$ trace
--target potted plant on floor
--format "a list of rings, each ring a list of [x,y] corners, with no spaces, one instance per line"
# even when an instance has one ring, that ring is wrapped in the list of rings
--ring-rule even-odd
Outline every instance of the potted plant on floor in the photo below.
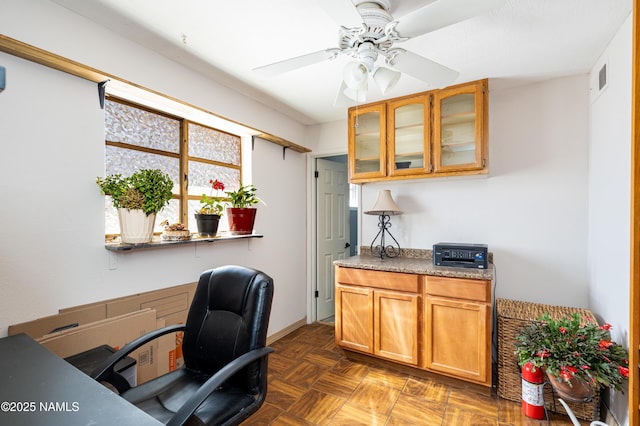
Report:
[[[628,377],[628,353],[626,349],[611,340],[609,324],[599,325],[592,322],[581,321],[580,315],[576,312],[570,317],[554,320],[547,312],[538,320],[523,328],[516,337],[516,353],[519,365],[523,367],[530,362],[532,369],[541,368],[546,374],[557,393],[563,398],[573,400],[587,400],[601,387],[607,387],[622,391],[622,384]]]
[[[157,169],[142,169],[127,177],[117,174],[109,175],[104,178],[99,177],[95,180],[103,194],[111,197],[113,205],[118,211],[122,243],[138,244],[150,242],[152,238],[156,215],[160,211],[167,205],[172,196],[173,183],[169,175]]]
[[[224,209],[224,199],[219,196],[219,191],[224,191],[224,184],[217,179],[215,180],[210,180],[211,189],[209,195],[202,194],[200,202],[202,207],[195,213],[195,217],[197,224],[198,232],[201,236],[210,237],[215,236],[217,233],[218,225]],[[213,191],[215,191],[215,195],[213,195]]]
[[[255,194],[257,190],[253,185],[240,186],[236,191],[226,192],[230,199],[231,207],[227,207],[226,211],[227,213],[230,233],[233,235],[246,235],[252,233],[257,209],[253,207],[261,201]]]

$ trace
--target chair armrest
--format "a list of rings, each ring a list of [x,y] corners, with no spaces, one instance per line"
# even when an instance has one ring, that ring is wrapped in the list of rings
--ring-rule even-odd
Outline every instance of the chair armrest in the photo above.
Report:
[[[89,375],[97,381],[105,381],[109,382],[109,378],[114,378],[119,383],[113,383],[120,393],[129,388],[128,383],[125,385],[116,376],[121,376],[113,370],[116,363],[128,355],[135,350],[149,342],[154,340],[164,335],[174,332],[182,331],[186,328],[184,324],[177,324],[167,326],[163,328],[152,331],[128,343],[109,357]]]
[[[174,415],[167,424],[167,426],[182,426],[211,393],[225,382],[237,372],[251,363],[275,351],[270,347],[263,347],[246,353],[226,365],[204,383],[196,392]]]

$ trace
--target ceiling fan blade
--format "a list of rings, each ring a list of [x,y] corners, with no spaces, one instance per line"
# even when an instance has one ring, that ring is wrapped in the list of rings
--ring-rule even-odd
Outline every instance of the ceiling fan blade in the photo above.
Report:
[[[337,24],[349,28],[360,27],[362,24],[362,18],[353,4],[350,0],[317,0],[314,2],[328,14]]]
[[[328,49],[319,51],[288,59],[259,67],[253,69],[253,72],[259,77],[265,79],[303,67],[310,65],[329,59],[333,59],[339,51],[336,49]]]
[[[503,5],[507,0],[439,0],[408,14],[399,19],[395,29],[401,37],[412,38],[476,16],[484,14]]]
[[[434,88],[440,88],[448,86],[458,77],[459,73],[456,71],[438,63],[409,51],[403,53],[399,53],[389,65],[400,71],[425,82]]]

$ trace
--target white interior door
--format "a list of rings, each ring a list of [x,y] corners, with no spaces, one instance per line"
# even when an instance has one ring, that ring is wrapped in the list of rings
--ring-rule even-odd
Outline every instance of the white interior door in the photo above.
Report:
[[[316,298],[316,320],[323,320],[334,315],[335,310],[334,289],[334,272],[333,261],[349,257],[349,189],[346,164],[320,159],[316,159],[317,209],[317,221]]]

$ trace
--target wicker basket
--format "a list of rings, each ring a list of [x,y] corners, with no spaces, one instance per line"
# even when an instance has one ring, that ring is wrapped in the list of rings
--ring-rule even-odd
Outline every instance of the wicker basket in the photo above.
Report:
[[[553,320],[570,316],[574,313],[579,313],[585,322],[598,323],[592,312],[585,309],[538,304],[527,302],[503,299],[497,298],[496,303],[496,308],[498,331],[498,395],[502,398],[517,402],[521,401],[521,391],[522,387],[521,376],[515,353],[516,336],[522,328],[548,311]],[[570,408],[579,419],[590,420],[597,418],[599,405],[599,396],[597,393],[592,403],[568,403]],[[548,409],[553,410],[554,406],[553,397],[550,386],[545,386],[544,400]],[[555,412],[566,414],[561,404],[555,403]]]

